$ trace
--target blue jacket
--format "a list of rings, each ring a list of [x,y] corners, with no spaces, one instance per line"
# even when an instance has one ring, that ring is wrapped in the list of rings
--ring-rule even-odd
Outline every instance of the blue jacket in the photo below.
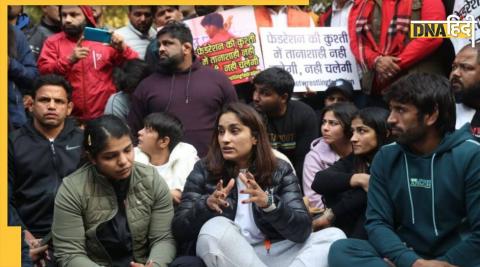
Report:
[[[443,260],[457,266],[480,266],[480,144],[473,140],[468,124],[457,131],[446,135],[436,149],[429,155],[420,156],[412,153],[405,147],[395,143],[383,147],[374,158],[371,168],[371,176],[368,194],[368,205],[366,215],[366,228],[370,242],[381,255],[393,261],[397,267],[411,266],[418,258]]]
[[[19,127],[26,123],[27,119],[25,114],[23,102],[23,95],[31,90],[33,82],[38,75],[38,71],[35,58],[30,48],[27,40],[23,32],[16,27],[10,26],[13,29],[15,41],[16,55],[13,57],[9,57],[8,74],[8,110],[10,119],[13,125],[18,128]]]

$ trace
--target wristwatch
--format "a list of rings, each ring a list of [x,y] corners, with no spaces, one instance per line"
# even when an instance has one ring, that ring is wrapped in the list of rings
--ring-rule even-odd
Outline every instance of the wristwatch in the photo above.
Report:
[[[267,207],[262,209],[265,212],[269,212],[274,210],[275,208],[276,210],[276,206],[274,202],[274,197],[272,192],[269,190],[266,191],[267,195]]]

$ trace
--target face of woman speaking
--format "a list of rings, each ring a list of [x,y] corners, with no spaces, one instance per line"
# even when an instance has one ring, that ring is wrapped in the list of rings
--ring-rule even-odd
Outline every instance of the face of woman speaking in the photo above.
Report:
[[[134,158],[134,154],[132,141],[129,135],[125,135],[124,137],[118,138],[111,137],[107,140],[107,144],[104,150],[99,153],[92,161],[96,166],[99,172],[111,179],[116,179],[118,180],[127,178],[131,175]]]
[[[218,142],[224,159],[235,162],[239,168],[248,168],[248,165],[253,146],[257,144],[257,140],[253,135],[252,137],[251,129],[243,124],[239,119],[237,115],[231,112],[226,112],[220,118],[218,128]]]

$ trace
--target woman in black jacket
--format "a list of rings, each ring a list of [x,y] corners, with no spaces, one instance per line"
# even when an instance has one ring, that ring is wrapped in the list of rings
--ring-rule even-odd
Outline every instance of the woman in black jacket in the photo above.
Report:
[[[329,246],[333,241],[345,237],[339,229],[331,228],[311,235],[311,219],[303,202],[299,184],[289,164],[274,157],[268,138],[266,129],[260,117],[252,107],[239,103],[232,103],[224,107],[218,119],[207,157],[197,163],[187,179],[181,202],[176,212],[172,228],[178,242],[191,242],[197,239],[196,252],[205,262],[209,266],[295,266],[301,262],[306,262],[308,266],[327,266],[327,255]]]
[[[370,107],[358,111],[352,118],[351,126],[352,128],[352,135],[351,140],[353,147],[353,153],[335,163],[330,167],[317,173],[311,187],[316,192],[323,195],[323,201],[327,208],[321,216],[313,221],[314,230],[322,229],[326,227],[333,226],[337,227],[343,230],[348,237],[366,239],[367,236],[363,226],[365,219],[365,213],[367,198],[368,185],[370,176],[369,172],[369,168],[374,156],[380,147],[389,142],[390,131],[387,123],[388,111],[384,109],[376,107]]]

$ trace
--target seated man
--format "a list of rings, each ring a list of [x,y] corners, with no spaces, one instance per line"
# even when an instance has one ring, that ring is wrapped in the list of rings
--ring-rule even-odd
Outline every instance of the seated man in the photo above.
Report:
[[[480,43],[477,43],[475,48],[470,44],[461,49],[457,55],[452,65],[452,71],[450,74],[450,79],[451,85],[455,93],[457,103],[456,108],[456,117],[457,115],[456,126],[457,129],[461,128],[465,123],[469,123],[472,129],[472,133],[478,138],[480,138],[480,64],[479,49]]]
[[[329,106],[335,103],[340,102],[353,102],[353,98],[354,90],[352,84],[348,81],[344,79],[338,79],[329,84],[329,85],[325,92],[324,106]]]
[[[54,199],[58,189],[62,182],[64,177],[76,170],[79,163],[82,152],[80,148],[83,138],[83,132],[75,126],[74,121],[68,118],[73,108],[72,97],[72,89],[70,85],[63,77],[56,75],[41,76],[36,80],[32,94],[33,102],[30,108],[32,119],[23,126],[9,135],[8,144],[8,180],[9,202],[9,225],[22,227],[25,241],[22,245],[22,266],[30,266],[43,258],[48,246],[37,247],[40,239],[49,239],[53,217]]]
[[[285,154],[293,164],[301,185],[302,177],[303,164],[305,156],[309,151],[311,142],[318,137],[318,123],[315,112],[307,105],[299,101],[291,101],[294,87],[294,80],[290,73],[278,67],[273,67],[260,72],[253,80],[254,87],[253,102],[255,109],[263,114],[272,147]]]
[[[442,267],[465,266],[480,266],[480,144],[473,140],[468,124],[455,132],[455,104],[448,80],[438,75],[426,74],[412,74],[394,83],[384,97],[391,107],[388,122],[392,127],[392,134],[397,142],[381,148],[372,162],[367,205],[365,229],[368,235],[368,241],[353,239],[338,241],[332,245],[329,256],[329,266],[361,266],[371,267],[382,266],[412,267],[425,266]]]
[[[186,143],[180,142],[183,136],[183,126],[180,120],[174,116],[167,113],[151,113],[144,119],[144,128],[138,132],[138,147],[135,148],[135,161],[150,165],[155,167],[162,178],[167,182],[173,199],[174,204],[180,204],[181,195],[186,179],[198,158],[196,149],[191,145]]]

